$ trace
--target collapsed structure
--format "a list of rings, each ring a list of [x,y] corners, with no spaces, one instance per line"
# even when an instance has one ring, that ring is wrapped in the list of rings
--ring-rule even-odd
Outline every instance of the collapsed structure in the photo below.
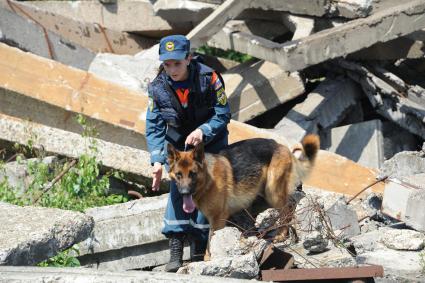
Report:
[[[84,152],[82,131],[72,116],[83,114],[97,129],[98,158],[105,167],[123,171],[129,180],[149,186],[151,171],[144,135],[147,85],[155,76],[159,63],[156,43],[160,37],[173,33],[187,34],[195,48],[205,45],[244,53],[256,58],[241,64],[230,60],[205,56],[206,62],[223,73],[233,119],[229,126],[230,142],[256,137],[267,137],[289,146],[295,145],[308,133],[320,134],[322,146],[314,170],[304,185],[307,196],[300,200],[294,224],[301,240],[299,244],[283,244],[283,249],[291,254],[281,274],[268,273],[271,254],[279,254],[264,239],[244,238],[238,230],[227,228],[216,236],[212,262],[187,265],[180,273],[245,278],[284,280],[291,273],[285,273],[294,263],[298,268],[349,267],[370,264],[382,265],[388,278],[416,278],[420,273],[425,228],[423,207],[425,199],[424,177],[425,161],[422,145],[425,135],[425,88],[424,73],[425,4],[423,0],[399,1],[309,1],[289,0],[221,1],[157,0],[154,5],[149,1],[42,1],[20,2],[0,1],[0,145],[7,147],[14,143],[25,144],[31,139],[34,145],[53,155],[77,158]],[[109,207],[88,209],[82,234],[69,236],[74,240],[54,247],[59,251],[79,242],[80,251],[79,260],[84,266],[116,272],[160,266],[167,261],[167,245],[160,233],[165,195]],[[18,265],[31,265],[53,255],[52,250],[29,253],[22,252],[31,240],[18,238],[16,243],[0,244],[0,265],[10,265],[17,254],[29,254],[28,259]],[[379,268],[352,274],[352,278],[366,278],[382,275]],[[254,226],[259,231],[267,229],[260,219],[273,219],[274,211],[266,211]],[[0,274],[16,279],[16,269],[0,266]],[[399,258],[408,259],[410,266],[401,265]],[[305,269],[305,279],[317,279]],[[48,231],[53,238],[59,233],[52,227]],[[322,222],[313,222],[321,215],[325,215]],[[17,172],[10,169],[7,174],[9,178]],[[22,272],[40,272],[22,268]],[[371,184],[371,189],[358,195]]]

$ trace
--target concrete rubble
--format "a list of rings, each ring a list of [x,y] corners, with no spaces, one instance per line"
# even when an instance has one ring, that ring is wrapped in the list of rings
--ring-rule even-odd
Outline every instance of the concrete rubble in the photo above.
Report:
[[[49,157],[36,159],[49,164],[69,158],[76,159],[87,151],[87,137],[75,117],[82,114],[96,129],[96,157],[104,169],[118,170],[126,180],[114,179],[109,189],[128,193],[130,186],[150,188],[152,172],[144,134],[148,84],[155,78],[160,65],[157,42],[167,34],[184,34],[191,39],[192,51],[206,52],[202,60],[222,73],[233,118],[229,127],[229,143],[254,137],[271,138],[291,148],[296,147],[305,135],[312,133],[320,136],[321,148],[311,174],[290,196],[295,209],[286,242],[272,243],[277,227],[284,224],[277,209],[262,207],[260,199],[250,208],[234,216],[225,228],[210,236],[211,261],[190,262],[188,242],[184,250],[184,265],[175,275],[162,272],[169,259],[168,241],[161,233],[168,195],[164,194],[169,179],[165,172],[160,195],[108,206],[91,208],[82,213],[36,207],[20,207],[0,202],[0,227],[7,227],[0,235],[0,266],[0,282],[41,282],[54,280],[64,282],[144,282],[148,281],[223,282],[258,281],[271,263],[276,271],[318,268],[360,267],[371,264],[384,267],[384,281],[423,281],[425,253],[425,142],[425,51],[425,4],[423,0],[397,1],[354,0],[334,1],[323,0],[253,1],[225,0],[31,1],[10,1],[0,2],[0,187],[0,201],[3,185],[9,185],[19,197],[26,194],[33,177],[28,172],[29,155],[22,161],[11,161],[21,154],[15,145],[31,145]],[[77,258],[83,268],[65,268],[57,269],[30,267],[72,246],[78,248]],[[233,57],[221,58],[208,53],[223,54],[223,49]],[[279,268],[273,256],[279,255]]]
[[[0,222],[2,225],[2,232],[0,235],[0,265],[17,265],[21,266],[30,265],[34,265],[49,258],[79,242],[87,238],[93,229],[94,223],[92,217],[80,213],[57,209],[34,207],[22,207],[0,202]]]

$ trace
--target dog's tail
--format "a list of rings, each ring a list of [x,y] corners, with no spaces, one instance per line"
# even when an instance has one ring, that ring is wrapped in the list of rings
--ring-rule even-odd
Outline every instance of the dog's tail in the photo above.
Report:
[[[304,180],[310,172],[313,166],[318,152],[320,148],[320,140],[317,135],[309,134],[303,138],[300,145],[296,147],[292,150],[294,161],[294,171],[293,180],[295,186]]]
[[[320,141],[318,136],[317,135],[310,134],[306,136],[305,136],[302,141],[302,148],[303,146],[305,156],[310,162],[314,162],[320,147]]]

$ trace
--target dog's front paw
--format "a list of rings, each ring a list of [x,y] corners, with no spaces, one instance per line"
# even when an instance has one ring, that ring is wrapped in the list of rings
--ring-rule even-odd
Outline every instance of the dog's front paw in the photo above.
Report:
[[[204,261],[210,261],[211,259],[209,252],[208,254],[207,252],[204,256]]]

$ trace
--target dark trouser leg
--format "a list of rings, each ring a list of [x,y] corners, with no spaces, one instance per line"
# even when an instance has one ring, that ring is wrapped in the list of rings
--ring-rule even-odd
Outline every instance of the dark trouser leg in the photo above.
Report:
[[[170,256],[170,260],[168,264],[167,265],[166,264],[165,271],[170,272],[176,272],[181,266],[182,268],[183,260],[183,256],[184,238],[185,240],[184,234],[177,233],[179,234],[173,234],[169,239]]]

